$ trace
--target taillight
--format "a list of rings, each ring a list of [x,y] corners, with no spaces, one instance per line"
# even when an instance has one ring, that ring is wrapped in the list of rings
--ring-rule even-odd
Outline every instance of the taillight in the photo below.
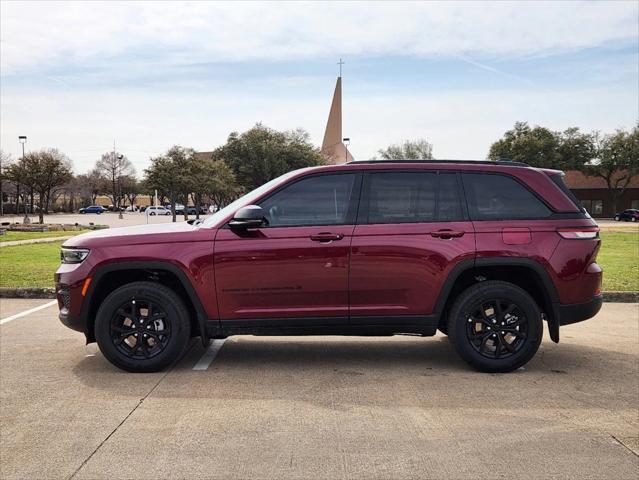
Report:
[[[557,230],[558,234],[563,238],[568,239],[593,239],[599,237],[599,227],[589,227],[587,228],[562,228]]]

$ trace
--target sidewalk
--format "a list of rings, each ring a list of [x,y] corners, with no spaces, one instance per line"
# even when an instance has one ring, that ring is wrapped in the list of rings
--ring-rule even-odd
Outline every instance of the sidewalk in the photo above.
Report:
[[[12,241],[0,242],[0,248],[4,247],[29,244],[43,243],[54,242],[64,240],[71,238],[76,235],[66,235],[68,236],[51,237],[37,238],[39,239],[18,240]]]

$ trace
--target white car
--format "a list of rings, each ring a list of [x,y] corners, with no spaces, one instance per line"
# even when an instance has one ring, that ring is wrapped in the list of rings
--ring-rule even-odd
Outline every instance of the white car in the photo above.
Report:
[[[164,206],[148,206],[145,211],[146,215],[152,215],[150,216],[159,215],[171,215],[171,210],[166,209]]]

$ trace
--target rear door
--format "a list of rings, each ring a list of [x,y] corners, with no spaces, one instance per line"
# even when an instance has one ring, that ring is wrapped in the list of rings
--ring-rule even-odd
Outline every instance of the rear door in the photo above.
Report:
[[[350,267],[350,315],[352,324],[371,324],[393,322],[408,324],[421,323],[424,316],[432,313],[443,283],[454,266],[464,260],[473,260],[475,252],[473,224],[468,220],[461,192],[461,181],[458,173],[423,170],[394,171],[374,171],[365,173],[357,225],[353,234]]]

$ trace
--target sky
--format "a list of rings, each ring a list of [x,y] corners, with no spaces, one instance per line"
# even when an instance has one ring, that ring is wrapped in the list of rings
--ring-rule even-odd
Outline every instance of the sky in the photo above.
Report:
[[[351,138],[350,151],[357,160],[372,158],[379,149],[406,139],[425,138],[432,143],[435,158],[484,159],[491,144],[519,120],[561,131],[572,126],[606,132],[634,127],[639,119],[639,1],[575,2],[391,2],[276,3],[135,2],[38,3],[3,1],[0,5],[0,147],[15,158],[22,155],[18,135],[27,135],[26,151],[55,146],[72,159],[76,173],[89,171],[101,154],[114,148],[128,156],[141,175],[150,158],[177,144],[208,152],[225,142],[230,132],[247,130],[257,122],[279,130],[306,128],[315,146],[321,144],[338,71],[337,60],[343,57],[343,136]]]

